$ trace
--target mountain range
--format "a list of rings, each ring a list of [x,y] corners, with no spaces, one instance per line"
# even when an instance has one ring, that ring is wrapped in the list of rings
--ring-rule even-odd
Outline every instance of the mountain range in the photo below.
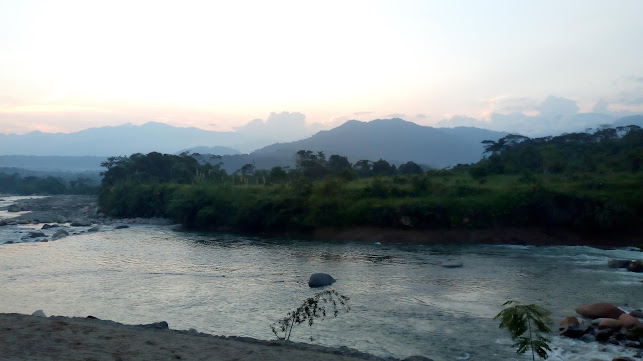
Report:
[[[222,156],[223,168],[230,173],[238,170],[245,164],[252,163],[259,169],[269,169],[275,166],[295,166],[295,153],[299,150],[323,151],[327,157],[334,154],[345,156],[353,163],[365,159],[373,161],[383,159],[393,164],[399,164],[410,161],[433,168],[442,168],[462,163],[477,162],[482,156],[483,149],[481,140],[497,140],[508,133],[472,127],[438,128],[423,126],[400,119],[389,119],[378,119],[368,122],[352,120],[330,130],[319,132],[308,138],[286,143],[277,143],[243,154],[234,147],[243,144],[249,145],[253,140],[234,132],[218,132],[192,128],[183,128],[152,122],[140,126],[126,125],[111,127],[92,128],[70,134],[33,132],[24,135],[0,134],[0,166],[53,171],[99,171],[101,162],[108,156],[130,155],[134,153],[148,153],[153,151],[176,154],[187,151],[202,154],[214,154]],[[614,126],[631,125],[643,126],[643,115],[620,118],[614,122]]]

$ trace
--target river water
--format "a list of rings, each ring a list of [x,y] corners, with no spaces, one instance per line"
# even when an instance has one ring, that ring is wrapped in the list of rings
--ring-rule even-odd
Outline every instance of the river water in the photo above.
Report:
[[[413,355],[423,355],[437,360],[529,360],[530,356],[516,356],[506,333],[493,318],[507,299],[536,303],[552,311],[555,323],[564,316],[573,315],[576,305],[602,301],[611,302],[626,310],[643,307],[643,275],[606,267],[608,258],[641,259],[643,254],[636,249],[603,250],[587,247],[551,247],[476,245],[423,245],[304,241],[292,239],[266,239],[214,233],[181,232],[167,226],[138,226],[117,230],[104,225],[98,233],[83,233],[51,242],[20,242],[36,226],[0,226],[0,312],[31,313],[40,308],[48,315],[92,316],[132,324],[167,321],[172,329],[194,329],[211,334],[247,336],[262,339],[275,339],[269,326],[316,292],[307,285],[308,276],[316,271],[330,273],[338,280],[331,288],[350,298],[351,312],[318,322],[312,327],[297,325],[292,334],[292,340],[331,346],[346,346],[377,355],[401,358]],[[551,360],[609,360],[618,355],[635,355],[633,349],[553,337]],[[446,260],[463,262],[462,268],[443,268],[440,264]],[[9,240],[21,243],[5,244]]]

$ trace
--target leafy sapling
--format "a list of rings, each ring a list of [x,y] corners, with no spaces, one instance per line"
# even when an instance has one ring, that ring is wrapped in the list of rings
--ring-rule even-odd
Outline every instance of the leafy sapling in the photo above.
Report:
[[[306,322],[308,323],[309,327],[313,325],[315,319],[323,320],[328,314],[332,314],[336,318],[341,311],[349,312],[350,306],[348,305],[349,297],[340,294],[333,290],[327,290],[319,293],[307,299],[295,310],[287,313],[286,317],[272,324],[271,325],[272,332],[281,340],[289,341],[294,326]],[[329,304],[330,308],[327,312],[326,306]]]
[[[552,352],[549,346],[550,340],[540,334],[552,332],[548,325],[551,324],[550,316],[550,312],[541,307],[534,304],[526,305],[519,304],[518,302],[510,300],[502,304],[507,307],[493,318],[500,319],[500,328],[506,328],[514,342],[513,346],[517,348],[516,354],[522,354],[531,348],[532,358],[535,361],[535,354],[544,359],[548,358],[548,351]]]

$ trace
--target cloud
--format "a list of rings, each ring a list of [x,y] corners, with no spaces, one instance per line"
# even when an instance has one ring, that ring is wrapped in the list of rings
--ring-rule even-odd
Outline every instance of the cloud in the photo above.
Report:
[[[368,111],[358,111],[360,112],[355,112],[354,111],[353,116],[358,117],[371,114],[374,112]]]
[[[625,78],[627,80],[639,83],[643,83],[643,76],[629,76]]]
[[[436,125],[438,127],[469,127],[488,128],[490,122],[487,122],[470,117],[457,115],[450,118],[439,121]]]
[[[550,96],[544,100],[538,109],[542,116],[551,116],[558,117],[576,114],[579,110],[579,108],[575,101],[560,97]]]
[[[538,108],[539,104],[537,100],[531,98],[521,97],[498,97],[490,100],[490,109],[492,109],[492,113],[510,114],[515,113],[528,113],[532,112]]]
[[[393,118],[398,118],[403,119],[407,116],[405,114],[401,113],[392,113],[384,116],[384,118],[388,119]]]
[[[266,120],[259,119],[255,119],[240,127],[235,128],[236,132],[259,139],[269,139],[281,141],[289,141],[301,139],[311,135],[322,128],[324,126],[318,123],[312,124],[307,124],[305,118],[304,114],[297,112],[285,112],[278,113],[272,112]]]
[[[490,101],[489,108],[496,110],[488,116],[488,120],[484,121],[473,117],[458,115],[438,122],[437,126],[453,127],[458,126],[470,126],[526,135],[534,137],[560,134],[566,132],[582,131],[589,127],[595,127],[600,124],[611,123],[618,115],[608,110],[608,103],[604,100],[599,101],[594,108],[594,113],[579,113],[579,107],[575,101],[560,97],[550,96],[540,103],[528,98],[497,98]]]
[[[593,112],[598,113],[609,113],[609,104],[606,100],[602,99],[601,99],[594,105],[593,110]]]

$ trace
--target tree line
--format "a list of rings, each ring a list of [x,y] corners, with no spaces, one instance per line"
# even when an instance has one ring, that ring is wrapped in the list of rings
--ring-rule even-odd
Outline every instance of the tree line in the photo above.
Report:
[[[31,176],[24,177],[17,173],[9,174],[0,172],[0,193],[23,195],[42,194],[48,195],[71,194],[97,194],[99,187],[95,182],[88,178],[82,177],[78,177],[74,180],[68,181],[58,177],[50,176],[45,177]]]

